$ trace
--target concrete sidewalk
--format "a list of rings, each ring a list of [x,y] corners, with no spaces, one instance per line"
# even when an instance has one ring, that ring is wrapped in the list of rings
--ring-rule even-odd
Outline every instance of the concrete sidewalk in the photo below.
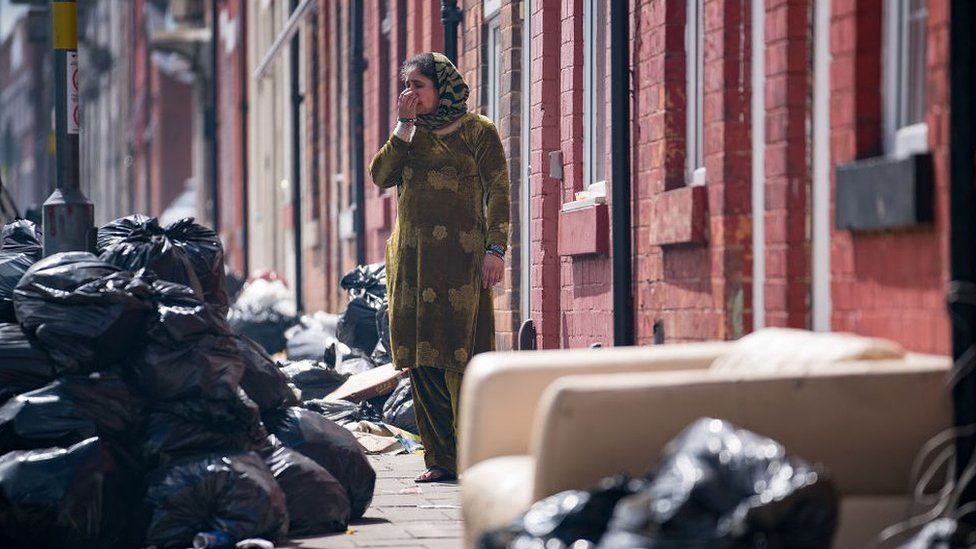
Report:
[[[363,520],[351,525],[347,533],[321,537],[293,540],[285,547],[308,548],[341,548],[384,547],[408,549],[455,549],[461,547],[463,534],[460,507],[459,487],[456,483],[446,484],[416,484],[412,480],[424,470],[423,455],[412,454],[393,456],[369,456],[377,473],[377,483],[373,502]]]

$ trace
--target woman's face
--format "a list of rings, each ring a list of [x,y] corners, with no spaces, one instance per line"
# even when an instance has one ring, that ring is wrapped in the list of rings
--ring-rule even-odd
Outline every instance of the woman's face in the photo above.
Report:
[[[405,80],[405,88],[415,93],[419,99],[418,114],[431,114],[437,111],[439,100],[439,93],[433,82],[421,73],[418,69],[414,68],[407,73]]]

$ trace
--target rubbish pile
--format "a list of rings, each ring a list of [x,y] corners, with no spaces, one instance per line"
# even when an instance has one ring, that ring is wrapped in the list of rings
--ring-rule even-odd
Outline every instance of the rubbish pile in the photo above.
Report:
[[[622,476],[606,479],[592,491],[573,490],[557,494],[536,503],[509,527],[484,534],[477,545],[482,549],[495,549],[515,547],[597,547],[601,549],[685,547],[733,548],[756,547],[829,548],[838,521],[838,497],[831,481],[823,470],[791,455],[777,442],[718,420],[706,418],[692,424],[665,448],[660,464],[644,478],[630,479]]]
[[[15,322],[0,323],[0,547],[190,547],[196,537],[216,540],[225,547],[253,537],[277,542],[290,536],[344,531],[349,521],[361,517],[371,502],[376,476],[354,435],[314,410],[302,408],[299,391],[262,345],[235,333],[226,317],[229,306],[224,280],[223,253],[217,234],[187,219],[162,228],[154,218],[130,215],[99,229],[99,255],[74,251],[39,259],[37,237],[24,221],[5,227],[0,252],[0,302],[8,285]],[[16,270],[3,271],[4,260],[19,256],[29,265],[15,282]]]
[[[301,317],[294,326],[281,332],[287,342],[273,347],[283,349],[287,359],[280,362],[281,370],[300,391],[304,407],[317,412],[353,431],[368,452],[407,451],[419,448],[410,381],[392,366],[385,264],[377,263],[357,267],[342,278],[340,286],[348,292],[348,306],[339,316],[321,312]],[[274,299],[264,299],[261,306],[273,307]],[[264,310],[257,309],[257,315],[265,314]],[[390,443],[395,439],[400,445]]]

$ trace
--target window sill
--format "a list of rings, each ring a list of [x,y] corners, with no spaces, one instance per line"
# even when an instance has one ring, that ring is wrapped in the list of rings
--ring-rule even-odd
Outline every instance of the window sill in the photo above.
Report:
[[[561,211],[559,215],[558,236],[558,252],[560,256],[574,256],[607,255],[609,250],[609,215],[607,203],[595,203]]]
[[[707,210],[707,186],[696,185],[671,190],[658,194],[652,198],[650,220],[650,244],[660,246],[707,244],[708,221]]]
[[[396,207],[395,202],[395,194],[387,192],[367,201],[367,205],[366,228],[370,230],[386,230],[391,228]]]
[[[934,216],[934,173],[932,155],[927,153],[911,155],[905,158],[878,157],[836,167],[836,198],[835,221],[838,230],[867,231],[910,228],[932,223]]]

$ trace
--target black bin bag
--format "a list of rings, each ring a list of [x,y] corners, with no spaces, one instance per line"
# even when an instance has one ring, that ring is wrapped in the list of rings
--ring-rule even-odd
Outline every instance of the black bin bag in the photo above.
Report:
[[[347,380],[348,376],[338,373],[335,369],[327,367],[324,363],[309,361],[299,361],[285,364],[282,371],[301,392],[301,399],[305,401],[323,398],[330,394],[338,388]]]
[[[59,373],[85,373],[104,369],[131,356],[139,348],[146,321],[153,308],[151,280],[140,273],[129,273],[102,261],[87,252],[67,252],[52,255],[33,265],[23,277],[14,292],[14,305],[17,317],[25,332],[49,353],[58,366]]]
[[[350,504],[344,488],[329,472],[309,458],[292,449],[283,446],[272,436],[272,447],[267,453],[265,460],[275,479],[286,495],[289,520],[289,534],[293,536],[305,536],[345,531],[349,522],[351,511]]]
[[[216,307],[225,316],[229,306],[223,262],[223,248],[218,235],[212,230],[195,223],[192,218],[186,218],[162,228],[156,218],[136,214],[112,221],[98,230],[98,246],[103,260],[129,271],[137,271],[145,268],[151,270],[161,279],[190,287],[206,302]]]
[[[34,223],[25,219],[21,219],[5,225],[0,233],[0,240],[2,244],[0,251],[13,254],[23,254],[28,256],[34,261],[40,260],[43,256],[43,248],[40,240],[40,236]]]
[[[578,542],[588,542],[594,545],[602,537],[616,505],[622,498],[631,495],[640,485],[640,481],[632,481],[624,476],[604,479],[598,488],[591,491],[571,490],[558,493],[532,505],[528,511],[506,528],[486,533],[478,540],[477,549],[507,549],[511,547],[569,547]]]
[[[164,466],[177,460],[203,453],[240,452],[260,449],[266,442],[267,434],[260,420],[260,413],[256,405],[243,394],[236,398],[215,400],[209,399],[192,399],[154,403],[147,413],[145,435],[142,441],[142,457],[149,466]]]
[[[13,450],[26,450],[58,446],[65,447],[95,436],[125,445],[136,442],[141,434],[145,408],[145,400],[114,374],[94,374],[90,376],[65,376],[42,388],[13,397],[0,408],[0,454]]]
[[[357,440],[349,431],[314,411],[292,407],[269,414],[264,414],[265,424],[269,432],[277,437],[283,445],[294,450],[310,458],[331,473],[345,488],[352,508],[351,519],[354,520],[362,517],[372,500],[376,479],[376,474]]]
[[[415,434],[419,432],[416,417],[416,412],[412,395],[412,383],[409,377],[404,377],[399,383],[397,387],[386,402],[383,409],[383,421],[386,423]]]
[[[289,377],[258,343],[243,336],[238,336],[236,342],[244,362],[244,371],[241,381],[241,386],[247,394],[258,406],[262,411],[271,410],[300,404],[297,389]]]
[[[148,524],[144,545],[165,548],[191,548],[193,538],[197,533],[215,531],[224,532],[235,542],[251,538],[262,538],[277,542],[287,534],[288,526],[287,505],[285,495],[260,456],[253,452],[240,453],[221,453],[187,458],[155,472],[150,476],[143,510]]]
[[[128,379],[142,391],[156,400],[169,400],[195,398],[223,399],[236,397],[245,367],[245,359],[223,316],[212,306],[198,299],[189,287],[157,280],[153,285],[155,296],[155,311],[148,321],[144,348],[126,367]]]
[[[0,457],[0,547],[12,548],[105,549],[137,546],[137,532],[133,531],[129,519],[141,496],[142,485],[139,476],[116,457],[109,445],[97,438],[90,438],[68,448],[52,448],[10,452]]]
[[[0,324],[0,405],[13,396],[43,387],[55,379],[55,365],[48,355],[31,342],[27,338],[18,324]]]
[[[821,469],[787,453],[784,447],[771,439],[735,427],[724,421],[706,418],[692,424],[666,447],[661,463],[651,475],[645,489],[620,501],[599,547],[611,549],[646,547],[652,549],[686,547],[734,548],[756,547],[816,549],[830,547],[838,517],[838,496],[832,483]]]

